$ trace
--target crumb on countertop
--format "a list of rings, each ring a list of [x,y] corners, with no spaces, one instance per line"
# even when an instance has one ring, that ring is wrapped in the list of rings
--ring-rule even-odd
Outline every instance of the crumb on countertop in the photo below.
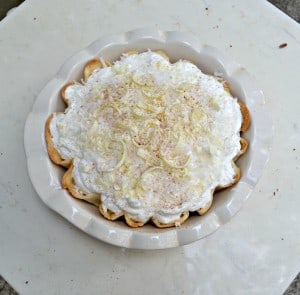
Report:
[[[287,43],[283,43],[278,46],[280,49],[287,47]]]

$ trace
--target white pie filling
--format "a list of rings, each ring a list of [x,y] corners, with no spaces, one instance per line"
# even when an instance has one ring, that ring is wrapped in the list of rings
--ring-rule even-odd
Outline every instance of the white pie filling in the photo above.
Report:
[[[242,116],[237,100],[230,95],[216,77],[205,75],[194,65],[187,61],[179,61],[172,64],[159,54],[149,51],[144,53],[124,56],[112,66],[94,71],[86,83],[68,86],[65,95],[70,103],[64,114],[56,114],[49,125],[55,148],[64,159],[73,159],[73,177],[77,187],[87,193],[99,193],[103,209],[108,209],[116,213],[126,213],[135,220],[145,222],[152,217],[165,224],[175,222],[184,211],[196,211],[211,202],[213,189],[232,183],[236,173],[231,163],[240,150],[240,131]]]

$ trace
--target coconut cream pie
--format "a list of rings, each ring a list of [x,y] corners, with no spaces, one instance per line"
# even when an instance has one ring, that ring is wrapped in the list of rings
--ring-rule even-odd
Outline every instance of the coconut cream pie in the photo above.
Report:
[[[53,162],[67,168],[62,180],[62,185],[73,197],[87,201],[99,207],[100,213],[109,220],[116,220],[123,215],[127,224],[132,227],[139,227],[150,221],[160,228],[181,225],[189,216],[190,212],[198,212],[201,216],[211,207],[214,191],[234,185],[240,178],[240,171],[234,161],[247,150],[247,141],[241,137],[240,133],[246,131],[249,125],[250,117],[246,106],[231,95],[227,84],[215,77],[207,75],[189,61],[183,59],[171,64],[166,53],[149,51],[144,53],[132,52],[123,55],[112,65],[102,58],[88,62],[84,69],[84,80],[80,83],[76,82],[67,84],[61,91],[62,99],[67,105],[65,112],[52,114],[47,121],[45,130],[48,153]]]

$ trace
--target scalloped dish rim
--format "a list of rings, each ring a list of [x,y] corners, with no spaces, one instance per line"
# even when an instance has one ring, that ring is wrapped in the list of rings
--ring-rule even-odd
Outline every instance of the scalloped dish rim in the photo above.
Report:
[[[271,116],[265,105],[265,99],[262,91],[252,77],[245,69],[226,54],[211,46],[203,44],[192,34],[175,31],[160,31],[156,29],[149,28],[133,30],[122,34],[103,37],[96,41],[67,60],[56,75],[47,83],[36,99],[26,121],[24,133],[24,141],[28,170],[31,181],[37,193],[45,204],[84,232],[102,241],[121,247],[139,249],[161,249],[181,246],[198,240],[212,233],[232,218],[241,208],[250,195],[259,179],[270,156],[273,134],[273,128]],[[222,75],[229,84],[233,94],[244,102],[250,111],[251,117],[251,127],[244,135],[249,143],[249,150],[237,163],[241,167],[242,177],[237,184],[216,194],[212,208],[203,216],[192,216],[180,227],[161,229],[148,225],[138,229],[130,228],[122,221],[112,222],[105,219],[98,213],[96,207],[71,197],[60,185],[63,169],[53,164],[49,158],[44,138],[44,126],[48,116],[54,111],[62,108],[62,104],[59,99],[59,90],[68,82],[80,79],[84,65],[89,59],[102,56],[111,61],[116,60],[122,53],[134,49],[140,51],[149,49],[153,50],[158,49],[164,50],[170,56],[171,60],[188,59],[195,63],[204,73]]]

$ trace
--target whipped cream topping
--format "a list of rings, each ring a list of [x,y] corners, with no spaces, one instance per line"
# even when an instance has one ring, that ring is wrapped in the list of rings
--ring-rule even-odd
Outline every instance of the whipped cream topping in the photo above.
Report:
[[[68,87],[65,94],[69,102],[68,107],[63,114],[56,114],[49,125],[55,147],[64,159],[73,159],[73,177],[77,186],[86,193],[98,193],[104,210],[108,209],[116,213],[124,212],[135,220],[145,222],[153,216],[162,223],[175,222],[183,212],[199,210],[212,200],[214,188],[224,186],[232,182],[236,174],[232,162],[240,150],[240,131],[242,116],[237,100],[224,90],[222,83],[215,77],[206,75],[192,63],[181,60],[173,64],[157,53],[149,51],[141,54],[125,55],[112,66],[96,70],[83,85],[78,83]]]

